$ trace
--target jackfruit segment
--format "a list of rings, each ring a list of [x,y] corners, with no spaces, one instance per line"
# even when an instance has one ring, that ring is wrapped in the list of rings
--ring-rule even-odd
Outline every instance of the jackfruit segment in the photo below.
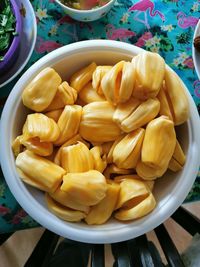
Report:
[[[82,107],[77,105],[66,105],[61,115],[60,116],[57,124],[60,130],[60,134],[58,139],[53,143],[56,145],[61,145],[68,140],[78,133],[80,123],[81,119],[82,111]]]
[[[117,125],[113,122],[112,117],[113,119],[114,108],[111,104],[106,101],[102,102],[95,102],[88,104],[85,106],[83,108],[82,116],[80,125],[79,132],[82,137],[88,141],[93,142],[107,142],[115,140],[121,133],[121,131]]]
[[[90,152],[93,158],[94,165],[94,169],[102,173],[105,169],[107,165],[106,157],[107,156],[103,155],[103,150],[101,146],[94,146],[91,150],[90,148]]]
[[[61,78],[57,72],[53,69],[48,67],[44,69],[36,75],[34,79],[27,85],[22,94],[22,101],[24,105],[30,109],[35,111],[38,112],[44,111],[49,105],[52,101],[54,97],[56,94],[58,87],[61,83],[62,82]]]
[[[145,183],[140,180],[136,179],[124,179],[120,184],[120,191],[118,201],[116,205],[115,210],[127,205],[126,204],[127,202],[137,197],[147,195],[149,194],[149,189],[145,184]]]
[[[138,199],[138,200],[132,208],[122,208],[117,211],[114,216],[116,219],[124,221],[133,220],[140,218],[146,215],[152,211],[156,206],[156,201],[153,195],[153,194],[150,193],[148,196],[143,199],[142,198]]]
[[[141,103],[128,117],[121,122],[120,127],[124,132],[130,132],[136,129],[145,125],[152,120],[158,115],[160,108],[160,103],[157,98],[151,99],[151,98]]]
[[[55,110],[49,111],[45,113],[44,114],[48,117],[52,119],[56,122],[58,122],[59,118],[63,111],[63,109],[57,109]]]
[[[78,134],[77,134],[74,136],[63,144],[64,145],[60,146],[56,154],[54,159],[54,163],[58,165],[61,165],[60,159],[62,150],[63,148],[77,143],[79,141],[83,143],[89,148],[90,146],[86,141],[82,139],[82,137]]]
[[[54,120],[48,117],[41,113],[34,113],[28,115],[25,123],[23,127],[23,139],[26,140],[30,139],[31,138],[38,137],[41,142],[53,142],[58,139],[58,138],[60,135],[60,130],[58,126]]]
[[[95,163],[94,164],[94,159],[90,151],[87,146],[83,143],[78,141],[77,144],[75,144],[65,147],[62,148],[61,153],[61,160],[60,158],[61,163],[61,167],[66,170],[67,173],[74,173],[85,172],[94,169]]]
[[[47,194],[46,193],[45,199],[46,197],[46,202],[49,210],[58,217],[63,220],[71,222],[78,222],[85,218],[86,216],[86,214],[85,213],[81,211],[73,210],[64,206],[60,204],[54,200]]]
[[[140,157],[142,144],[145,132],[144,128],[140,128],[125,136],[115,147],[112,154],[113,154],[113,161],[119,168],[130,169],[135,168],[137,163]]]
[[[77,98],[77,91],[73,88],[65,81],[63,83],[59,85],[57,90],[56,94],[53,99],[49,106],[47,107],[45,111],[50,111],[62,108],[64,108],[65,105],[71,105],[75,103]]]
[[[89,206],[82,205],[78,203],[77,203],[73,200],[71,198],[69,194],[63,191],[58,187],[56,191],[52,193],[49,193],[50,197],[54,199],[54,200],[62,205],[71,209],[81,211],[86,213],[87,215],[90,209]]]
[[[183,123],[188,120],[189,114],[189,105],[187,96],[182,82],[176,73],[172,70],[168,68],[166,68],[165,75],[165,85],[167,98],[171,112],[173,116],[173,120],[175,125],[179,125]]]
[[[120,190],[120,186],[117,184],[113,182],[109,184],[107,184],[107,188],[106,195],[97,205],[91,207],[91,208],[85,219],[86,223],[90,225],[96,224],[96,225],[105,223],[111,216],[114,210],[118,197]]]
[[[89,83],[92,79],[93,73],[95,70],[97,66],[94,62],[89,65],[85,67],[74,73],[70,79],[70,86],[77,90],[78,94],[85,86],[85,85]]]
[[[80,173],[69,173],[63,176],[63,183],[61,186],[61,190],[62,190],[67,193],[71,196],[71,199],[80,204],[88,206],[92,206],[97,204],[98,203],[106,196],[107,186],[106,180],[104,176],[99,172],[95,170],[89,170],[91,171]]]
[[[112,69],[112,66],[97,66],[94,72],[93,71],[92,82],[92,87],[96,90],[99,95],[103,95],[103,93],[101,85],[101,81],[102,79],[108,71]]]
[[[45,189],[45,191],[50,192],[54,192],[61,183],[62,182],[62,178],[63,176],[66,172],[64,169],[50,161],[42,157],[37,155],[30,151],[26,150],[22,152],[17,156],[16,161],[16,166],[26,175],[32,179],[37,183],[41,184]]]
[[[127,101],[131,97],[133,90],[135,82],[135,72],[134,65],[129,62],[121,61],[114,65],[111,70],[106,73],[102,79],[101,84],[102,90],[107,100],[111,103],[115,105],[119,103],[123,103]]]
[[[159,92],[163,82],[165,73],[165,64],[164,60],[159,54],[150,52],[144,52],[139,54],[132,59],[132,64],[133,62],[136,74],[136,79],[134,88],[133,93],[133,97],[137,98],[141,100],[146,100],[150,98],[155,98]]]
[[[104,96],[99,95],[92,86],[92,83],[91,82],[89,83],[81,90],[79,94],[79,98],[84,104],[88,104],[94,102],[99,102],[104,101],[106,100]]]
[[[166,117],[164,116],[160,116],[149,123],[146,128],[144,139],[142,147],[141,158],[142,163],[150,167],[160,169],[166,169],[173,154],[175,149],[176,143],[176,133],[175,131],[173,122]]]

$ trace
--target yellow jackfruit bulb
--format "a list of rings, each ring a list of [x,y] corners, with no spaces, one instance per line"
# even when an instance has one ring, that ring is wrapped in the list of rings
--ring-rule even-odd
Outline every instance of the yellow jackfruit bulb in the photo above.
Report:
[[[31,151],[36,154],[42,156],[48,156],[52,154],[53,150],[53,144],[50,142],[40,142],[40,139],[37,137],[32,138],[28,139],[23,139],[23,136],[21,139],[21,144],[22,144],[30,151]]]
[[[77,144],[75,144],[65,147],[62,148],[61,153],[61,160],[60,158],[61,163],[61,167],[65,169],[67,172],[72,173],[86,172],[94,168],[94,160],[88,148],[85,144],[81,142],[77,142]]]
[[[143,128],[138,128],[138,129],[125,136],[115,147],[113,151],[113,161],[119,168],[130,169],[135,168],[138,160],[139,160],[141,153],[141,149],[145,131]]]
[[[21,138],[22,140],[23,135],[19,135],[21,136],[17,136],[12,143],[12,150],[14,154],[15,157],[17,157],[19,153],[21,153],[23,148],[22,147]]]
[[[74,73],[70,79],[70,86],[77,90],[77,92],[79,92],[84,88],[86,84],[90,82],[92,79],[93,72],[94,72],[97,66],[94,62],[89,65],[85,67]]]
[[[89,211],[89,206],[82,205],[78,203],[75,202],[74,199],[72,200],[69,194],[63,191],[58,187],[56,191],[52,193],[49,193],[50,197],[54,199],[56,201],[62,205],[71,209],[81,211],[86,213],[86,215]]]
[[[150,52],[144,52],[140,54],[133,58],[132,62],[134,65],[136,73],[136,81],[135,86],[133,92],[133,97],[143,100],[156,97],[162,85],[164,79],[165,69],[165,62],[164,60],[159,54]]]
[[[29,175],[24,173],[21,169],[17,168],[16,169],[18,174],[22,181],[27,184],[38,189],[42,191],[46,191],[46,186],[42,184],[36,180],[32,179]]]
[[[141,103],[141,101],[135,98],[130,98],[127,102],[119,104],[117,106],[113,116],[113,120],[119,125],[121,125],[122,122],[131,115],[134,111]]]
[[[27,85],[22,94],[22,100],[24,105],[30,109],[36,111],[36,112],[40,112],[46,109],[52,101],[54,97],[56,94],[58,87],[62,81],[61,78],[57,72],[53,69],[48,67],[44,69]]]
[[[116,176],[114,179],[114,180],[116,183],[120,183],[125,180],[130,179],[135,179],[140,181],[144,183],[152,193],[154,187],[154,183],[156,183],[152,180],[145,180],[136,174],[132,174],[130,175],[124,175]]]
[[[87,140],[91,142],[106,142],[115,140],[121,133],[121,131],[118,126],[114,123],[112,119],[114,111],[114,108],[109,102],[106,101],[102,102],[94,102],[87,105],[83,107],[83,111],[80,126],[79,132],[82,137]]]
[[[119,136],[113,143],[107,155],[107,163],[111,164],[112,162],[113,164],[113,152],[116,146],[125,136],[125,134],[123,134]]]
[[[135,171],[132,169],[122,169],[117,167],[116,165],[112,164],[110,165],[108,165],[104,171],[103,174],[107,179],[111,179],[116,176],[119,175],[124,175],[133,173]]]
[[[94,164],[94,169],[102,173],[105,169],[107,165],[106,158],[104,154],[103,156],[103,151],[101,146],[96,146],[91,149],[90,148],[90,152],[93,158]]]
[[[106,196],[107,186],[105,177],[99,172],[95,170],[89,170],[91,171],[80,173],[69,173],[63,176],[63,183],[61,186],[61,190],[62,190],[68,193],[71,197],[71,199],[80,204],[88,206],[96,205],[98,203]]]
[[[23,135],[24,139],[27,139],[37,137],[39,138],[41,142],[53,142],[59,138],[60,132],[59,128],[56,122],[52,119],[41,113],[34,113],[28,115],[24,126],[23,129]]]
[[[147,125],[144,138],[142,149],[141,157],[141,161],[150,167],[160,169],[167,168],[170,160],[171,160],[176,144],[176,133],[174,128],[174,124],[169,118],[164,116],[161,116],[153,120]]]
[[[92,225],[96,224],[97,225],[105,223],[111,216],[116,204],[118,197],[120,189],[120,186],[117,184],[113,182],[109,184],[107,184],[107,188],[106,195],[98,204],[92,207],[91,208],[88,215],[86,216],[85,220],[87,224]]]
[[[55,96],[51,103],[50,104],[45,111],[49,111],[62,108],[66,105],[72,105],[76,102],[77,96],[77,91],[73,88],[65,81],[59,85]]]
[[[62,113],[59,118],[58,122],[57,123],[60,130],[60,135],[58,139],[53,143],[56,145],[61,145],[68,140],[78,133],[79,127],[80,122],[82,113],[82,107],[78,105],[66,105]]]
[[[67,141],[60,147],[59,147],[58,151],[57,151],[55,156],[54,161],[57,165],[61,165],[61,153],[63,148],[77,143],[79,141],[83,143],[89,148],[90,146],[86,141],[82,139],[82,137],[78,134],[77,134],[71,138]]]
[[[160,108],[160,103],[157,98],[151,98],[143,102],[126,118],[121,122],[120,127],[124,132],[130,132],[138,128],[143,126],[149,122],[156,117],[159,112]]]
[[[123,103],[125,102],[131,97],[134,86],[135,80],[135,69],[133,64],[129,62],[121,61],[120,61],[105,75],[104,76],[101,82],[101,84],[102,90],[105,96],[108,101],[115,105],[119,103]]]
[[[165,167],[159,168],[154,168],[147,165],[139,160],[136,166],[136,171],[139,176],[145,180],[154,180],[162,176],[166,172],[167,168],[167,167],[163,166]]]
[[[37,182],[47,189],[44,191],[50,192],[54,192],[60,184],[62,182],[62,178],[63,176],[66,172],[64,169],[50,161],[42,157],[37,155],[30,151],[26,150],[18,155],[16,159],[16,165],[24,174],[29,176],[32,180]]]
[[[43,114],[47,116],[47,117],[52,118],[56,123],[59,119],[59,118],[63,111],[63,109],[55,109],[57,110],[53,110],[45,113]]]
[[[183,167],[185,163],[186,157],[178,141],[179,140],[176,140],[176,144],[174,152],[170,161],[169,164],[168,168],[173,171],[175,172],[181,170]]]
[[[62,219],[63,220],[71,222],[78,222],[85,218],[86,216],[86,214],[84,212],[76,210],[71,209],[64,206],[60,204],[53,199],[47,194],[46,195],[46,202],[49,210],[58,217]]]
[[[100,96],[94,89],[92,86],[92,83],[91,82],[89,83],[80,91],[79,95],[79,99],[80,99],[86,104],[88,104],[92,102],[96,102],[105,101],[105,97],[104,96]]]
[[[137,219],[142,217],[146,215],[152,211],[155,207],[156,205],[156,201],[152,193],[150,193],[146,198],[142,199],[143,198],[139,199],[142,201],[138,202],[138,200],[134,203],[131,204],[135,204],[132,208],[128,209],[126,208],[122,209],[124,208],[118,209],[120,210],[115,213],[115,217],[116,219],[124,221]]]
[[[189,105],[186,93],[182,82],[176,73],[172,70],[168,68],[166,68],[165,75],[165,81],[167,98],[169,103],[169,107],[171,108],[171,112],[173,117],[173,120],[175,125],[179,125],[183,123],[188,119],[189,115]]]
[[[160,90],[157,96],[157,97],[160,102],[160,109],[159,113],[160,115],[164,115],[168,117],[169,119],[173,121],[173,113],[172,115],[173,111],[170,108],[170,104],[168,100],[168,95],[167,97],[165,82],[163,82],[163,85]]]
[[[136,200],[139,202],[141,198],[146,198],[149,194],[149,189],[145,184],[145,183],[137,179],[124,179],[120,184],[120,191],[117,204],[116,205],[115,209],[120,209],[118,208],[124,207],[128,208],[129,207],[131,208],[133,204],[134,202],[135,204]]]
[[[96,90],[99,95],[103,95],[103,93],[101,85],[101,81],[102,79],[108,71],[112,69],[112,66],[97,66],[95,71],[93,72],[92,81],[92,85],[95,90]]]

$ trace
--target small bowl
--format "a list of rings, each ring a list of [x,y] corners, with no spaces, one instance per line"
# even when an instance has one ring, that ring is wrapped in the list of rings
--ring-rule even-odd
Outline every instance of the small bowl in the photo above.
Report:
[[[16,19],[16,32],[19,34],[15,36],[14,37],[10,46],[4,57],[4,59],[1,63],[0,61],[0,72],[3,73],[8,70],[15,61],[17,58],[19,54],[20,42],[20,37],[22,29],[22,22],[21,15],[19,11],[19,8],[15,1],[16,0],[12,0],[10,1],[13,13]]]
[[[101,7],[93,9],[87,10],[80,10],[71,8],[65,5],[60,1],[59,0],[55,0],[64,10],[66,14],[67,14],[72,18],[76,20],[85,22],[94,21],[99,19],[107,14],[113,6],[116,0],[112,0],[110,1],[105,5]]]
[[[176,173],[168,171],[163,177],[156,180],[154,191],[153,191],[157,204],[154,210],[143,218],[134,221],[122,222],[116,220],[112,217],[106,224],[95,226],[90,226],[83,222],[77,223],[72,223],[61,220],[48,210],[44,197],[44,193],[23,183],[20,178],[16,170],[15,159],[11,147],[12,141],[20,134],[27,115],[31,111],[22,105],[21,95],[24,89],[27,85],[40,71],[46,67],[53,67],[61,76],[63,80],[69,80],[70,76],[79,69],[94,61],[98,64],[111,65],[123,60],[129,60],[133,57],[144,50],[132,45],[115,41],[105,40],[90,40],[67,45],[52,52],[40,59],[25,72],[14,87],[9,96],[2,112],[0,133],[2,138],[0,140],[0,157],[2,170],[7,183],[12,193],[20,204],[37,222],[53,232],[64,237],[74,240],[91,243],[112,243],[127,240],[143,234],[153,229],[170,217],[183,202],[190,190],[196,178],[199,169],[200,161],[200,128],[199,117],[196,106],[189,92],[183,83],[188,100],[190,111],[190,116],[187,122],[177,128],[177,134],[180,142],[186,155],[186,162],[182,170]]]

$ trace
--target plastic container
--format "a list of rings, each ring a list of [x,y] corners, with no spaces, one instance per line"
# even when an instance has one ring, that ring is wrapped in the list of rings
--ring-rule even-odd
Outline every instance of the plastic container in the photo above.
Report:
[[[113,64],[121,60],[129,60],[135,55],[141,52],[142,49],[129,44],[113,41],[94,40],[75,43],[58,49],[50,53],[39,60],[26,71],[17,83],[9,96],[2,113],[1,124],[0,156],[2,169],[9,187],[15,197],[20,204],[35,220],[46,228],[64,237],[84,242],[95,243],[112,243],[130,239],[143,234],[151,230],[156,227],[168,218],[183,202],[190,190],[197,175],[200,162],[200,133],[199,116],[195,104],[186,87],[185,88],[188,97],[190,108],[190,118],[186,123],[179,127],[178,135],[187,157],[183,170],[177,173],[168,172],[161,178],[156,181],[154,193],[157,203],[156,208],[149,214],[143,218],[125,223],[112,219],[105,224],[97,226],[89,226],[84,223],[72,223],[66,222],[58,218],[48,210],[44,198],[44,193],[24,184],[20,179],[16,171],[14,157],[11,148],[12,141],[20,132],[28,111],[22,104],[21,97],[22,92],[27,84],[45,67],[51,66],[57,70],[63,79],[68,79],[70,75],[90,62],[95,61],[99,64]]]

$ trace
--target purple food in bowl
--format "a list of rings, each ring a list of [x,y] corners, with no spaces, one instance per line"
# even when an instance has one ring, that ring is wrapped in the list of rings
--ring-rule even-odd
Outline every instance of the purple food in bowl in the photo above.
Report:
[[[11,5],[13,13],[16,19],[16,24],[15,29],[18,34],[15,36],[14,37],[6,53],[2,62],[0,62],[0,72],[1,74],[5,72],[5,71],[9,69],[16,59],[19,53],[20,43],[20,34],[22,30],[22,22],[21,15],[19,9],[19,8],[16,3],[15,0],[10,0]]]

